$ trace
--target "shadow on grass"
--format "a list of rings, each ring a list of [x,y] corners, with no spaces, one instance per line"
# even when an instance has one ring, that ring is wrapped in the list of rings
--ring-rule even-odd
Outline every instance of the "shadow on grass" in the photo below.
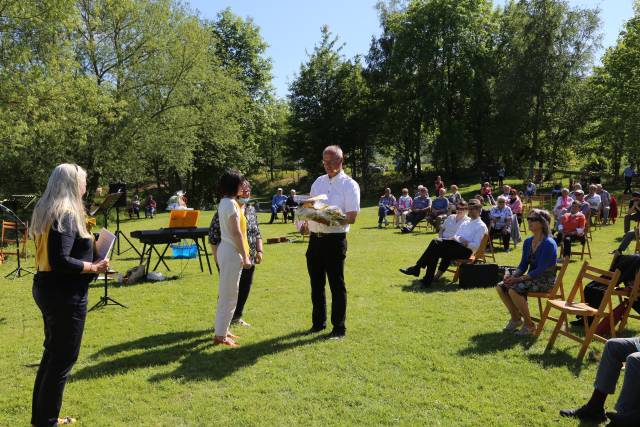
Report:
[[[578,363],[577,358],[577,350],[575,354],[571,354],[563,350],[557,350],[553,349],[540,354],[528,354],[527,356],[530,360],[539,364],[544,368],[551,367],[565,367],[574,375],[578,377],[582,369],[582,363]],[[586,362],[590,364],[590,361]],[[587,355],[586,359],[588,359]]]
[[[3,317],[1,318],[0,319],[0,325],[4,324],[6,323],[6,319],[7,318]]]
[[[130,371],[142,368],[169,365],[178,362],[179,366],[174,371],[153,376],[149,381],[159,381],[169,378],[180,378],[190,380],[203,380],[207,379],[220,380],[240,369],[253,365],[262,357],[278,353],[289,349],[314,343],[324,338],[321,334],[311,337],[300,331],[232,349],[224,348],[211,352],[213,334],[210,329],[196,331],[174,332],[150,336],[104,348],[91,356],[94,360],[105,356],[110,358],[94,365],[85,367],[73,374],[73,380],[83,380],[106,376],[125,374]],[[136,354],[116,357],[120,353],[138,350]]]
[[[534,337],[519,337],[514,334],[500,331],[494,331],[475,335],[470,338],[470,346],[459,351],[458,354],[462,356],[477,355],[484,355],[491,354],[513,348],[519,346],[526,350],[532,346],[535,341]]]
[[[449,292],[456,292],[465,290],[458,285],[442,279],[438,281],[434,281],[431,285],[427,287],[423,286],[421,281],[416,279],[417,280],[413,280],[411,284],[400,285],[403,292],[422,293]]]

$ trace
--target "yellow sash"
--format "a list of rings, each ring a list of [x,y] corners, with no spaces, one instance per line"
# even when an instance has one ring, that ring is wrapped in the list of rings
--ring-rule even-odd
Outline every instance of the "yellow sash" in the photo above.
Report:
[[[232,201],[236,207],[237,207],[240,214],[240,227],[242,234],[242,244],[248,255],[249,253],[249,247],[247,235],[247,221],[244,212],[236,201],[232,199]]]

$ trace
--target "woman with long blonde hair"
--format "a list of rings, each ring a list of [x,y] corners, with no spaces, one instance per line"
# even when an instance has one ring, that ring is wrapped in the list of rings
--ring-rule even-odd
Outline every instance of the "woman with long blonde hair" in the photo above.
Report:
[[[94,260],[94,238],[87,228],[82,198],[86,191],[86,171],[75,164],[60,164],[53,170],[43,195],[35,207],[32,219],[31,233],[36,245],[36,273],[34,277],[33,292],[34,299],[42,313],[44,324],[44,351],[36,377],[33,394],[31,424],[38,427],[69,424],[75,421],[72,417],[59,418],[65,384],[71,370],[78,357],[87,309],[88,286],[96,273],[108,271],[109,259]]]

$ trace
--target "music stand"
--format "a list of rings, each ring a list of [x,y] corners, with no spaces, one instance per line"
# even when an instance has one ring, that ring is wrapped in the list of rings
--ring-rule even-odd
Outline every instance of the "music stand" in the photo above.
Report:
[[[87,311],[89,311],[109,305],[117,305],[124,308],[128,308],[123,304],[119,303],[108,295],[108,279],[109,275],[115,274],[117,272],[113,270],[110,270],[104,273],[104,295],[100,297],[99,301],[92,307]]]
[[[27,227],[25,223],[10,209],[0,203],[0,210],[8,213],[15,219],[16,225],[16,245],[17,267],[12,271],[5,276],[6,279],[10,276],[13,276],[11,280],[13,280],[20,277],[24,274],[34,274],[33,272],[25,268],[21,268],[20,251],[20,244],[19,227],[21,224],[25,232],[27,232]]]
[[[142,256],[140,252],[120,229],[119,208],[114,205],[125,195],[121,192],[109,194],[97,209],[90,213],[93,216],[100,213],[104,213],[105,228],[108,228],[108,217],[110,209],[115,207],[116,211],[116,229],[114,233],[116,237],[116,241],[111,251],[110,257],[113,258],[113,253],[117,245],[117,256],[131,249],[132,249],[140,256]],[[121,252],[120,247],[120,239],[121,235],[125,239],[130,246],[130,248]]]

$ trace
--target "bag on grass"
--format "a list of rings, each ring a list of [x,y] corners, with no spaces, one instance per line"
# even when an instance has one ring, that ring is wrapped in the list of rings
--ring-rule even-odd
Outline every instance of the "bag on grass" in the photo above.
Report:
[[[460,267],[460,276],[459,281],[460,287],[485,287],[494,286],[502,279],[499,268],[497,264],[476,263],[474,264],[462,264]]]

